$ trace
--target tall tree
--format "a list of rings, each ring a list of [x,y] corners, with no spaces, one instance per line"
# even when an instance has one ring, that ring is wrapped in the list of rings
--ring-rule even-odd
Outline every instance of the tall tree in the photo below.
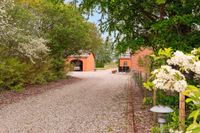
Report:
[[[50,55],[52,58],[53,65],[55,70],[58,75],[63,72],[64,64],[65,66],[65,61],[67,56],[73,54],[77,54],[80,50],[82,51],[86,51],[95,52],[95,51],[99,46],[102,42],[100,34],[99,34],[97,29],[94,24],[92,24],[85,20],[85,19],[81,14],[79,10],[73,5],[69,4],[65,4],[61,2],[56,3],[51,1],[45,0],[37,0],[39,1],[32,0],[26,1],[20,0],[25,9],[34,14],[37,16],[38,23],[36,26],[39,31],[40,35],[43,36],[49,40],[48,45],[50,49]]]
[[[199,43],[200,39],[199,37],[200,33],[200,0],[175,0],[177,1],[171,0],[107,0],[103,1],[95,0],[83,0],[81,6],[84,13],[90,13],[98,8],[102,14],[101,24],[100,24],[102,31],[107,31],[110,33],[114,33],[116,41],[118,45],[117,47],[120,51],[124,52],[128,48],[135,50],[142,46],[150,46],[156,49],[164,47],[172,47],[175,49],[179,49],[187,51],[195,47],[199,47],[200,45]]]
[[[46,0],[55,4],[62,3],[64,3],[65,0]]]
[[[113,54],[113,49],[111,43],[112,42],[105,42],[104,44],[100,45],[100,46],[96,52],[95,53],[95,57],[96,67],[105,67],[103,66],[107,63],[110,63],[112,61],[113,57],[112,58]]]

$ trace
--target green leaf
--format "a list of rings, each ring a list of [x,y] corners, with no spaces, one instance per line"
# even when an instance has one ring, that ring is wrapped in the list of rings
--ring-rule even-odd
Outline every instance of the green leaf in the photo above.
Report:
[[[172,48],[163,48],[165,49],[160,49],[158,52],[159,57],[160,56],[163,56],[169,58],[172,56]]]
[[[144,83],[143,82],[143,86],[147,89],[151,91],[153,89],[154,85],[152,82],[148,81]]]
[[[192,98],[187,98],[186,101],[186,103],[188,103],[194,100],[190,99]]]
[[[163,4],[167,1],[165,0],[156,0],[156,3],[160,5],[161,4]]]
[[[192,133],[199,133],[200,129],[200,124],[196,123],[194,123],[190,125],[187,129],[187,131],[192,131]]]
[[[193,118],[193,122],[195,123],[198,116],[200,112],[199,108],[198,110],[193,111],[189,116],[189,118]]]
[[[200,133],[200,129],[200,125],[198,125],[199,127],[197,127],[193,129],[192,128],[192,133]]]

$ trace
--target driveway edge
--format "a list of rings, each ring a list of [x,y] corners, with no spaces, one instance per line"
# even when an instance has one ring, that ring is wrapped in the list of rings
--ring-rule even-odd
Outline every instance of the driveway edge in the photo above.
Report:
[[[127,127],[127,132],[125,133],[135,133],[134,128],[135,130],[134,126],[135,128],[134,124],[135,126],[134,121],[134,114],[133,99],[133,93],[131,76],[130,75],[129,80],[127,86],[127,91],[128,95],[127,102],[128,106],[127,104],[127,122],[128,126]]]

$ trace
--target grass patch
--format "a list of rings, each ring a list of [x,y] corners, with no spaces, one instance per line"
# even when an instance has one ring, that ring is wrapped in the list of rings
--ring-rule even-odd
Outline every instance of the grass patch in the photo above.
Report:
[[[113,62],[107,64],[103,67],[97,67],[96,70],[105,70],[110,69],[117,68],[117,64]]]

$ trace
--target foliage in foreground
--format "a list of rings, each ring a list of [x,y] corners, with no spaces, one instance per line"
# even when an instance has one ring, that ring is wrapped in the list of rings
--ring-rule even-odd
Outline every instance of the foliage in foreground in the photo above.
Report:
[[[200,99],[200,89],[198,88],[199,84],[200,64],[200,49],[195,49],[188,54],[184,54],[184,53],[180,51],[172,52],[172,49],[168,49],[160,50],[157,56],[155,55],[152,57],[158,62],[156,63],[158,68],[154,70],[151,74],[151,76],[148,82],[144,83],[144,86],[148,89],[158,89],[162,90],[167,93],[172,92],[177,92],[182,93],[188,97],[186,100],[187,106],[187,112],[189,113],[188,120],[186,123],[188,125],[187,132],[195,133],[200,131],[200,122],[199,117],[200,111],[199,107]],[[178,105],[174,107],[175,111],[178,107]],[[166,99],[164,94],[164,96],[158,98],[161,98]],[[171,130],[172,133],[177,132],[172,130]],[[192,118],[193,122],[189,122]],[[160,68],[158,64],[160,64]]]

